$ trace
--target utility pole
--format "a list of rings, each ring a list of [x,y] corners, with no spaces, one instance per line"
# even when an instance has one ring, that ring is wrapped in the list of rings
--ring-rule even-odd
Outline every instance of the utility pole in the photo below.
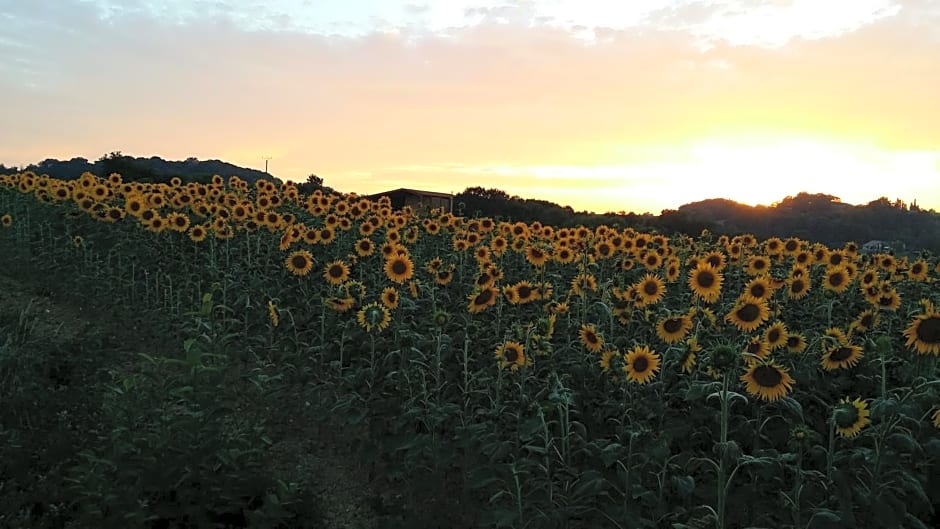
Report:
[[[272,159],[272,157],[268,156],[266,156],[262,158],[264,160],[265,164],[265,173],[268,174],[268,161]]]

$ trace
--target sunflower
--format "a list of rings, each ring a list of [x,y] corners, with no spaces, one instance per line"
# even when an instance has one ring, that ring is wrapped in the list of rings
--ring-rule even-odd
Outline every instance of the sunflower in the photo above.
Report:
[[[755,363],[750,366],[746,372],[739,379],[746,383],[748,393],[765,401],[775,401],[784,396],[791,390],[794,382],[787,369],[778,365],[774,360]]]
[[[268,309],[269,318],[271,323],[273,327],[278,327],[279,323],[279,314],[276,306],[272,300],[269,300],[267,305]]]
[[[633,286],[638,294],[637,306],[642,307],[657,303],[662,299],[665,293],[665,284],[659,276],[652,274],[646,274],[643,279]]]
[[[584,347],[589,351],[596,353],[602,350],[604,343],[603,337],[597,333],[595,326],[592,324],[582,324],[579,331],[579,338]]]
[[[536,300],[540,297],[539,289],[530,282],[525,280],[522,280],[506,289],[507,297],[511,304],[525,304]]]
[[[614,357],[618,356],[618,351],[611,349],[605,349],[601,354],[598,363],[603,373],[611,373],[611,365]]]
[[[468,307],[468,311],[472,313],[478,313],[495,304],[499,294],[499,290],[493,286],[488,286],[472,294],[468,297],[469,301]]]
[[[840,400],[833,412],[833,419],[836,431],[842,438],[854,438],[866,426],[871,423],[870,414],[867,403],[857,398],[852,401],[847,397]]]
[[[726,316],[725,319],[736,327],[741,331],[752,331],[758,328],[769,316],[769,309],[766,301],[756,299],[743,296]]]
[[[571,290],[575,295],[583,296],[589,290],[593,292],[597,291],[597,280],[592,274],[580,273],[571,280]]]
[[[821,359],[821,365],[825,370],[829,371],[841,368],[847,368],[852,367],[857,364],[859,360],[863,355],[862,349],[860,346],[849,343],[841,343],[829,346],[825,349]]]
[[[196,242],[200,242],[206,239],[207,234],[207,230],[205,226],[200,224],[192,226],[189,230],[189,237],[192,241]]]
[[[768,343],[763,336],[755,336],[748,341],[744,348],[745,358],[748,363],[753,362],[757,358],[765,358],[770,354],[771,350]]]
[[[527,360],[524,351],[524,347],[521,343],[514,341],[507,341],[497,347],[494,355],[499,362],[500,368],[504,369],[508,367],[511,371],[516,371],[521,367],[527,365]]]
[[[697,338],[694,336],[686,341],[682,354],[679,361],[682,372],[691,374],[697,361],[696,354],[702,350],[702,346],[698,342]]]
[[[689,286],[695,296],[708,303],[716,301],[720,295],[723,278],[720,272],[710,265],[701,261],[690,273],[689,278]]]
[[[770,267],[770,262],[769,258],[763,255],[750,256],[746,268],[747,275],[756,276],[763,275],[769,273]]]
[[[850,330],[857,330],[864,333],[872,329],[880,321],[879,313],[873,309],[869,309],[862,311],[850,325]]]
[[[401,255],[399,254],[385,260],[384,270],[388,278],[392,281],[400,284],[413,277],[414,267],[413,263],[408,255]]]
[[[323,276],[327,281],[329,283],[333,285],[338,285],[344,283],[349,276],[350,270],[348,265],[341,260],[336,260],[326,265],[324,269]]]
[[[940,355],[940,312],[936,311],[931,304],[924,313],[914,317],[911,323],[902,334],[907,338],[906,346],[913,349],[918,353],[922,355],[930,354],[935,355]]]
[[[889,310],[896,310],[900,307],[901,301],[900,296],[895,288],[887,288],[881,292],[881,293],[876,299],[875,303],[880,309]]]
[[[806,340],[804,336],[800,333],[791,333],[787,335],[786,344],[788,352],[795,353],[799,353],[805,350],[807,346]]]
[[[370,332],[374,330],[381,331],[388,327],[391,321],[391,315],[388,309],[382,305],[374,302],[366,305],[359,310],[357,314],[357,320],[359,324],[366,332]]]
[[[850,277],[847,269],[843,266],[831,266],[825,270],[823,285],[826,290],[830,290],[839,293],[843,292],[849,287],[850,281]]]
[[[651,381],[660,367],[660,356],[647,346],[636,346],[624,356],[624,364],[623,369],[628,381],[640,384],[645,384]]]
[[[791,276],[787,281],[787,298],[793,300],[798,300],[804,298],[808,293],[811,287],[811,282],[808,275],[802,276]]]
[[[394,309],[398,307],[400,298],[398,291],[395,287],[386,287],[383,291],[381,295],[381,301],[382,305],[389,309]]]
[[[940,428],[940,409],[938,409],[933,415],[933,424],[936,428]]]
[[[339,312],[346,312],[355,306],[356,300],[351,296],[344,297],[329,297],[324,299],[325,305],[332,310]]]
[[[300,276],[304,276],[308,274],[312,268],[314,263],[313,258],[309,251],[305,250],[297,250],[288,255],[285,261],[285,264],[288,270],[295,275]]]
[[[539,267],[543,266],[551,257],[550,253],[540,247],[533,245],[529,245],[526,249],[526,260],[534,266]]]
[[[693,325],[691,317],[687,315],[680,315],[660,319],[657,324],[656,333],[664,343],[670,344],[682,341],[691,329]]]
[[[785,324],[783,322],[777,321],[766,329],[764,335],[764,339],[766,340],[771,351],[778,349],[787,345],[788,335],[788,331]]]
[[[765,300],[769,300],[773,293],[773,288],[767,276],[759,276],[750,280],[745,287],[744,294],[756,299]]]

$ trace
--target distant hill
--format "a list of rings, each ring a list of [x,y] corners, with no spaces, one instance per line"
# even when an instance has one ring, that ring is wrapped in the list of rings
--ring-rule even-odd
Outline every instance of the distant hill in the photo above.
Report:
[[[241,167],[219,160],[199,160],[193,157],[182,161],[165,160],[156,156],[148,158],[126,156],[119,152],[113,152],[93,162],[79,156],[68,160],[47,159],[18,170],[32,171],[38,174],[46,174],[57,179],[68,180],[77,178],[86,171],[101,176],[106,176],[112,173],[120,173],[127,181],[156,182],[167,182],[175,176],[187,181],[208,182],[215,173],[224,177],[236,176],[251,183],[259,179],[276,180],[273,176],[265,172]],[[13,171],[0,164],[0,173]]]

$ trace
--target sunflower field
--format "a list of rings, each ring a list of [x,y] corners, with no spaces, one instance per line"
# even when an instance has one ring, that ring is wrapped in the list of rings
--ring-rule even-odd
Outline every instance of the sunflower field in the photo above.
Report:
[[[395,493],[378,505],[384,527],[647,528],[936,528],[940,497],[940,262],[932,255],[863,254],[854,242],[837,249],[795,238],[758,240],[752,235],[669,236],[619,227],[561,227],[393,207],[350,194],[300,193],[294,184],[216,177],[209,183],[144,184],[86,174],[68,182],[26,173],[0,176],[0,264],[9,269],[25,269],[77,297],[100,300],[121,313],[140,315],[177,347],[165,353],[111,357],[85,391],[93,430],[77,434],[76,448],[55,459],[56,486],[30,478],[41,465],[29,444],[43,399],[21,382],[30,368],[14,321],[0,328],[3,411],[0,508],[15,519],[109,527],[315,527],[305,506],[315,502],[302,480],[283,481],[272,467],[290,467],[292,460],[278,460],[268,424],[279,413],[298,423],[324,424],[346,443],[357,464]],[[36,514],[30,489],[51,490],[58,517]],[[222,519],[235,503],[239,519]]]

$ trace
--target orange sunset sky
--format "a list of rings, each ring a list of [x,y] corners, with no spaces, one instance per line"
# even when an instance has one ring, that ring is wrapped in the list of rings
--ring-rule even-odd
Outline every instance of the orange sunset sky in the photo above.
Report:
[[[314,172],[339,191],[370,193],[404,186],[454,193],[478,185],[589,210],[654,212],[707,198],[723,197],[763,205],[802,191],[833,194],[850,203],[865,203],[884,195],[940,210],[940,2],[933,0],[648,0],[442,1],[344,0],[0,0],[0,163],[21,166],[47,158],[98,157],[112,151],[146,157],[217,159],[263,170],[265,156],[275,177],[301,181]]]

